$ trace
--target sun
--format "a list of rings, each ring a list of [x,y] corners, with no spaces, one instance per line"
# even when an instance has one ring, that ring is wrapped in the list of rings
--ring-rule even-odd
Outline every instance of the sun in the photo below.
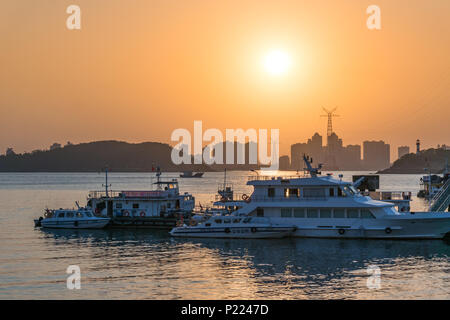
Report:
[[[272,75],[282,75],[288,72],[292,64],[291,58],[287,52],[280,50],[272,50],[266,54],[263,60],[263,64],[265,71]]]

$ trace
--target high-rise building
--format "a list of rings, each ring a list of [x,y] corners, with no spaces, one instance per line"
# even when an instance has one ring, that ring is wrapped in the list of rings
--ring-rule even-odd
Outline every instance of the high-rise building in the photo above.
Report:
[[[385,143],[384,141],[363,141],[363,165],[364,169],[371,170],[379,170],[387,168],[390,166],[390,145]]]
[[[405,155],[410,153],[410,149],[409,146],[402,146],[398,147],[398,159],[399,159]]]
[[[290,160],[288,155],[284,155],[279,157],[279,170],[289,170],[290,168]]]

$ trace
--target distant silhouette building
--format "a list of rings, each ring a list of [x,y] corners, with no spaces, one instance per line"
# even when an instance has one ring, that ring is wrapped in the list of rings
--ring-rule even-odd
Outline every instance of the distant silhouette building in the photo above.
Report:
[[[290,160],[288,155],[284,155],[279,157],[279,170],[289,170],[290,168]]]
[[[363,168],[367,170],[379,170],[387,168],[390,166],[390,145],[385,143],[384,141],[363,141]]]
[[[398,159],[399,159],[405,155],[410,153],[410,149],[409,146],[402,146],[398,147]]]
[[[333,132],[327,139],[327,146],[322,146],[322,137],[317,133],[305,143],[299,143],[291,145],[291,169],[296,170],[300,170],[304,168],[302,157],[305,154],[311,157],[315,163],[322,163],[324,166],[324,170],[357,170],[361,169],[361,146],[357,145],[351,145],[344,147],[342,139],[339,138],[336,133]]]

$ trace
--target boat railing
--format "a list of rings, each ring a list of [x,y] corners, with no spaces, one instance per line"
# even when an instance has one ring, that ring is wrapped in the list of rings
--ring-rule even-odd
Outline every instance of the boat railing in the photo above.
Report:
[[[330,198],[324,197],[326,196],[308,197],[303,197],[305,196],[300,197],[294,196],[288,197],[280,196],[276,197],[262,196],[256,196],[254,195],[250,197],[250,201],[326,201]]]
[[[170,194],[168,190],[162,190],[140,191],[127,191],[109,190],[107,193],[104,189],[103,191],[89,191],[88,198],[93,198],[97,199],[102,198],[111,198],[115,197],[132,198],[155,198],[166,197]]]
[[[309,178],[312,176],[305,174],[297,174],[299,175],[280,176],[276,176],[258,175],[259,176],[252,175],[248,176],[247,179],[249,181],[280,181],[294,179],[305,178]]]
[[[225,202],[226,201],[241,201],[245,200],[242,198],[247,194],[241,193],[233,193],[231,197],[230,196],[224,197],[222,195],[218,194],[215,195],[214,201],[221,201]]]
[[[438,192],[436,194],[430,202],[430,211],[444,211],[450,204],[450,179],[448,179]]]

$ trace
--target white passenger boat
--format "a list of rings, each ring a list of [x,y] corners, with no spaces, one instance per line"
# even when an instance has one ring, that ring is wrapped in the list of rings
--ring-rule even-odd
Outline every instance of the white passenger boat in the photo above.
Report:
[[[92,211],[84,208],[75,209],[70,209],[46,210],[44,217],[39,217],[41,218],[35,220],[35,226],[40,226],[44,228],[74,229],[99,229],[103,228],[110,222],[109,218],[95,216]]]
[[[395,204],[382,201],[378,201],[362,195],[353,187],[352,183],[336,179],[331,176],[320,176],[321,165],[317,168],[313,168],[306,157],[304,158],[309,175],[289,177],[251,176],[246,184],[254,186],[254,192],[248,199],[247,203],[233,213],[235,215],[267,217],[274,223],[294,224],[297,228],[293,236],[302,237],[356,238],[439,239],[450,234],[450,212],[400,212],[395,209]],[[443,208],[448,203],[450,196],[450,187],[442,197]]]
[[[215,238],[252,238],[256,239],[269,238],[281,238],[289,236],[297,229],[292,225],[272,223],[269,219],[253,217],[223,216],[212,216],[207,220],[196,225],[192,226],[182,226],[173,228],[170,232],[170,235],[177,237]]]

